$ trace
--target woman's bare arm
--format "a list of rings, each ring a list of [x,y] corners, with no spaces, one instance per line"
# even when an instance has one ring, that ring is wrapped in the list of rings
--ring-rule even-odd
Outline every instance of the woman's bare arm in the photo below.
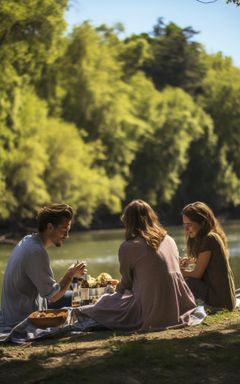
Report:
[[[181,271],[184,277],[192,277],[197,279],[201,279],[207,267],[211,257],[211,251],[203,251],[205,252],[201,252],[198,256],[195,267],[193,271],[185,271],[184,268],[181,268]]]

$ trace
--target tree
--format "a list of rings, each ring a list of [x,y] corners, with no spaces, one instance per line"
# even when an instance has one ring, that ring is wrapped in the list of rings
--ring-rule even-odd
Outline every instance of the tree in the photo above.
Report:
[[[204,135],[205,130],[211,131],[211,121],[201,108],[197,106],[189,95],[182,90],[171,88],[166,88],[158,97],[154,102],[155,113],[152,117],[151,125],[154,127],[153,133],[142,140],[141,147],[131,167],[131,182],[128,189],[129,195],[133,198],[139,196],[149,201],[154,205],[159,205],[163,203],[170,203],[181,181],[182,172],[186,169],[189,159],[188,153],[191,143]]]
[[[240,205],[240,163],[239,159],[240,137],[240,101],[238,96],[240,92],[240,70],[233,66],[231,59],[225,58],[220,54],[216,54],[208,57],[209,69],[203,83],[203,87],[204,91],[203,96],[200,101],[206,112],[212,117],[214,124],[214,130],[217,137],[217,144],[215,154],[217,161],[215,168],[215,189],[220,200],[219,205],[225,207],[231,204],[236,205]]]
[[[96,161],[96,165],[103,166],[110,177],[117,175],[121,176],[124,183],[128,173],[129,166],[136,150],[138,137],[142,130],[144,123],[132,109],[132,88],[128,83],[123,81],[123,75],[122,64],[118,58],[119,53],[121,53],[121,44],[115,35],[109,32],[106,27],[95,30],[89,23],[85,23],[81,26],[74,29],[66,53],[62,60],[62,77],[61,86],[65,91],[62,106],[62,118],[75,123],[79,129],[83,128],[87,133],[85,140],[89,143],[99,139],[103,146],[103,152]]]
[[[240,0],[227,0],[227,3],[233,3],[237,5],[235,6],[240,6]]]
[[[31,109],[28,99],[33,98],[33,104],[35,101],[34,88],[29,86],[31,84],[35,87],[36,82],[42,77],[44,66],[55,59],[59,52],[60,41],[66,24],[64,20],[64,12],[68,0],[44,0],[40,2],[36,0],[23,0],[19,2],[12,0],[0,0],[0,47],[1,51],[0,66],[0,182],[1,217],[7,218],[20,207],[16,195],[22,196],[20,185],[25,183],[23,168],[26,161],[26,174],[33,165],[31,157],[35,145],[38,149],[38,143],[30,143],[31,128],[24,125],[24,118],[19,115],[21,109],[31,113],[26,105]],[[35,194],[40,193],[38,186],[44,184],[40,181],[38,165],[32,181],[36,188]],[[14,156],[18,156],[19,165],[14,161]],[[22,125],[18,123],[23,118]],[[29,181],[29,191],[31,186]]]
[[[146,61],[143,68],[145,72],[153,81],[157,89],[161,90],[168,85],[175,87],[180,87],[192,95],[198,94],[201,90],[201,82],[205,72],[205,68],[204,63],[201,58],[203,49],[200,43],[189,41],[198,33],[189,27],[183,29],[172,23],[165,25],[162,18],[158,18],[158,22],[154,27],[154,37],[151,41],[152,54],[150,59]]]
[[[127,80],[131,76],[137,73],[138,71],[143,70],[145,62],[152,58],[152,54],[151,45],[149,41],[149,37],[144,34],[139,35],[141,36],[134,35],[126,39],[125,40],[122,45],[120,54],[119,55],[119,59],[122,63],[123,73],[124,79]]]
[[[203,92],[202,96],[198,98],[198,102],[209,116],[212,121],[212,132],[208,131],[196,141],[193,141],[189,149],[189,162],[187,167],[181,177],[181,184],[179,187],[172,203],[174,207],[178,207],[178,211],[187,203],[192,201],[201,200],[207,202],[215,211],[225,210],[232,206],[239,206],[239,180],[239,148],[240,144],[239,133],[239,102],[238,98],[240,83],[240,72],[238,68],[234,68],[231,59],[223,57],[221,53],[214,55],[206,55],[205,59],[208,70],[205,79],[203,79]]]
[[[45,150],[38,137],[39,131],[39,127],[43,127],[45,123],[47,113],[45,103],[38,99],[31,88],[16,88],[15,93],[11,116],[11,131],[5,127],[4,131],[9,134],[4,146],[8,145],[7,156],[3,159],[2,170],[4,176],[5,188],[8,197],[7,201],[3,198],[2,204],[5,209],[5,215],[1,216],[16,220],[28,217],[32,214],[33,207],[37,206],[50,199],[44,181],[43,174],[46,164],[47,158]]]
[[[217,2],[219,0],[195,0],[201,3],[206,4]],[[235,6],[239,6],[240,4],[240,0],[226,0],[227,5],[229,3],[233,3],[237,5]]]
[[[90,144],[85,143],[74,125],[54,119],[49,119],[46,123],[45,129],[41,133],[41,140],[47,154],[47,164],[44,171],[44,178],[50,198],[55,201],[66,201],[73,206],[75,214],[75,218],[82,226],[87,227],[90,225],[94,213],[99,206],[104,205],[108,208],[110,212],[115,213],[121,211],[121,200],[123,197],[123,185],[121,181],[118,177],[108,178],[104,169],[99,167],[94,167],[95,158],[100,149],[100,143]]]
[[[17,75],[24,76],[28,74],[32,81],[40,78],[45,64],[51,62],[58,56],[61,39],[66,26],[64,19],[64,11],[67,5],[67,0],[43,0],[40,2],[37,0],[22,0],[20,3],[13,0],[3,1],[0,2],[0,34],[1,62],[12,65]]]
[[[14,136],[12,140],[11,149],[3,160],[3,172],[4,178],[0,186],[5,193],[1,197],[1,217],[16,221],[31,218],[36,208],[51,201],[66,201],[73,206],[76,213],[75,218],[84,226],[89,226],[94,212],[98,206],[104,204],[113,212],[119,211],[121,207],[121,200],[123,196],[123,186],[118,177],[109,180],[103,168],[94,168],[96,154],[101,150],[99,143],[89,145],[85,143],[74,125],[68,124],[55,119],[47,118],[48,113],[46,103],[33,94],[32,88],[24,89],[16,95],[12,118]]]

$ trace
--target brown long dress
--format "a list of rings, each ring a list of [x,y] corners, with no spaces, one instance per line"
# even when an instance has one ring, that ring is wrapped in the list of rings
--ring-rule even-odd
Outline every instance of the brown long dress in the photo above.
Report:
[[[178,259],[178,250],[175,241],[168,235],[166,235],[157,252],[148,246],[142,238],[137,238],[123,242],[119,250],[120,271],[122,276],[121,280],[117,288],[117,292],[111,295],[105,295],[93,306],[82,308],[81,311],[107,328],[115,330],[158,330],[173,327],[183,326],[189,324],[190,316],[196,307],[193,296],[180,271]]]
[[[202,279],[186,278],[188,284],[195,297],[203,300],[208,305],[217,308],[224,308],[229,310],[233,310],[236,304],[235,291],[235,287],[233,273],[230,266],[228,256],[225,250],[220,237],[214,233],[209,233],[204,240],[200,252],[209,251],[211,252],[210,260],[204,273]]]

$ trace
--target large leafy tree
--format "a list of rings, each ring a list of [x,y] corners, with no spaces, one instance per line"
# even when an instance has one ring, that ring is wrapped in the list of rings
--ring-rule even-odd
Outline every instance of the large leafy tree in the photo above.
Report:
[[[29,74],[31,79],[35,79],[42,75],[41,71],[45,63],[54,60],[58,53],[63,31],[65,30],[66,24],[64,20],[64,11],[67,5],[68,0],[21,0],[20,2],[12,0],[0,0],[0,34],[1,62],[7,63],[12,65],[18,75],[24,75]]]
[[[240,0],[227,0],[227,3],[233,3],[237,5],[235,6],[240,6]]]
[[[221,197],[221,206],[226,206],[229,204],[240,205],[240,162],[239,158],[240,138],[240,102],[239,98],[240,90],[240,70],[233,66],[231,59],[225,58],[220,54],[208,57],[209,70],[203,84],[204,93],[201,102],[204,108],[211,116],[214,122],[214,128],[217,139],[217,143],[215,156],[217,163],[215,168],[216,188],[218,196]]]
[[[193,142],[189,150],[189,156],[190,160],[187,168],[182,175],[182,182],[180,186],[173,202],[174,206],[182,206],[190,201],[201,200],[206,201],[214,210],[228,209],[232,206],[239,206],[240,202],[240,182],[239,171],[240,167],[239,158],[240,137],[239,126],[239,112],[240,108],[238,95],[240,91],[240,73],[239,69],[233,67],[231,60],[229,58],[225,58],[220,54],[210,56],[206,56],[207,64],[209,69],[203,83],[203,94],[198,101],[204,109],[211,117],[213,125],[213,135],[206,134],[197,141]]]
[[[144,68],[145,72],[153,81],[157,89],[161,90],[167,85],[176,87],[180,87],[192,95],[198,94],[201,90],[201,84],[205,69],[204,63],[202,59],[202,54],[203,48],[200,44],[191,40],[197,33],[190,26],[183,29],[172,23],[166,25],[160,17],[154,28],[154,36],[151,41],[152,55],[150,59],[145,61]]]
[[[61,51],[61,45],[62,37],[66,24],[64,20],[64,11],[67,4],[67,0],[41,0],[22,0],[20,3],[13,0],[0,0],[0,46],[1,52],[0,67],[1,101],[3,105],[2,116],[11,120],[10,112],[14,96],[15,89],[23,84],[30,83],[35,85],[39,81],[43,82],[44,80],[46,66],[54,61]]]
[[[123,188],[117,177],[111,180],[106,175],[104,169],[94,169],[94,163],[99,144],[89,145],[84,142],[75,126],[47,117],[47,111],[46,104],[33,94],[32,89],[24,89],[16,98],[13,115],[13,125],[15,133],[15,139],[4,165],[5,183],[8,200],[1,202],[8,218],[17,221],[21,218],[31,218],[35,208],[51,201],[66,201],[73,205],[77,220],[86,227],[90,224],[93,213],[99,205],[104,204],[113,212],[120,210],[120,202],[123,195]]]
[[[119,59],[122,63],[123,73],[124,79],[127,80],[131,76],[135,74],[139,71],[142,71],[146,62],[151,60],[152,58],[151,39],[149,35],[145,34],[139,35],[134,35],[124,40],[123,44],[121,45],[121,49],[119,53]]]
[[[219,207],[239,204],[239,107],[239,70],[234,68],[230,60],[218,56],[208,57],[199,44],[192,41],[196,33],[192,28],[181,29],[173,23],[166,25],[160,19],[155,27],[153,35],[141,34],[122,41],[118,36],[122,29],[122,25],[111,28],[103,25],[95,29],[87,22],[75,28],[69,36],[63,36],[65,25],[63,16],[68,0],[24,0],[20,1],[0,1],[0,190],[1,218],[19,219],[31,217],[35,207],[52,200],[67,201],[73,205],[78,221],[83,225],[89,225],[95,211],[103,204],[116,213],[120,208],[121,200],[142,196],[156,206],[163,203],[176,205],[192,199],[200,199],[214,203]]]
[[[12,0],[0,0],[0,48],[1,52],[0,63],[0,182],[0,187],[1,217],[7,217],[12,209],[17,206],[16,197],[10,192],[9,183],[17,183],[23,175],[20,171],[15,180],[10,180],[10,174],[7,174],[13,164],[13,154],[18,153],[20,165],[23,155],[18,150],[21,146],[25,138],[25,146],[32,129],[18,123],[18,112],[20,107],[24,108],[25,103],[30,91],[34,102],[34,87],[30,89],[29,84],[35,85],[38,80],[42,78],[44,66],[56,57],[62,33],[65,27],[64,14],[64,10],[67,4],[67,0],[45,0],[41,1],[35,0],[23,0],[19,2]],[[38,144],[33,142],[32,148]]]
[[[49,200],[49,198],[43,176],[47,161],[47,156],[44,147],[39,139],[39,128],[42,128],[46,123],[46,108],[43,102],[37,99],[31,88],[27,89],[16,89],[15,101],[12,113],[12,130],[14,133],[10,148],[8,155],[4,164],[3,169],[5,176],[6,190],[8,197],[8,201],[5,206],[7,210],[7,216],[11,219],[17,220],[20,218],[25,218],[32,214],[33,207],[45,202]]]
[[[75,218],[82,226],[89,226],[95,211],[100,205],[106,205],[111,212],[119,212],[123,195],[123,186],[117,176],[112,179],[108,178],[104,169],[94,166],[95,161],[100,145],[99,143],[91,144],[86,144],[74,125],[50,118],[41,134],[41,139],[46,151],[48,160],[44,172],[44,177],[49,195],[51,200],[62,201],[67,201],[73,206],[75,213]]]
[[[49,68],[54,67],[61,52],[63,39],[62,35],[65,25],[63,14],[67,1],[44,0],[40,2],[35,0],[16,2],[9,0],[0,2],[1,19],[0,30],[1,58],[0,65],[1,69],[0,78],[0,102],[1,106],[0,121],[1,125],[0,134],[0,186],[1,218],[7,218],[13,221],[31,217],[36,207],[50,201],[61,201],[66,200],[74,206],[79,221],[83,225],[88,225],[95,210],[100,204],[106,204],[112,212],[120,209],[120,202],[123,195],[123,184],[117,175],[110,181],[103,168],[94,168],[94,164],[103,151],[100,142],[96,141],[90,145],[86,144],[74,126],[55,119],[49,120],[47,104],[36,96],[36,91],[43,95],[46,88],[43,84],[48,81]]]
[[[196,105],[191,97],[181,89],[167,88],[154,100],[155,105],[151,123],[154,128],[152,134],[145,137],[142,141],[142,145],[131,167],[132,177],[129,187],[129,194],[132,198],[140,196],[155,205],[159,205],[163,203],[170,203],[174,196],[181,182],[181,177],[182,173],[187,167],[189,159],[189,150],[191,143],[203,136],[206,130],[211,133],[212,128],[211,119],[205,114],[201,108]]]
[[[122,80],[123,74],[122,66],[118,56],[121,51],[121,44],[115,35],[104,26],[95,30],[89,23],[85,23],[81,26],[74,29],[66,53],[62,60],[62,78],[61,85],[65,92],[62,105],[62,118],[75,123],[78,127],[86,129],[87,135],[85,140],[90,142],[99,139],[103,145],[104,151],[97,160],[97,164],[103,166],[109,176],[119,175],[123,177],[123,182],[128,173],[128,168],[133,158],[138,137],[141,133],[144,124],[132,108],[131,96],[132,92],[131,86]]]

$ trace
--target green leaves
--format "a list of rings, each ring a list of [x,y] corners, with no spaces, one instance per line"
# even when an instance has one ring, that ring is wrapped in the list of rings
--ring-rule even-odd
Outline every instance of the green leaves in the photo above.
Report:
[[[181,174],[186,168],[189,160],[188,155],[188,151],[191,143],[203,135],[205,125],[211,127],[211,122],[207,115],[194,102],[190,96],[180,89],[166,88],[158,97],[155,107],[158,113],[152,116],[149,123],[153,128],[152,135],[143,139],[141,148],[137,155],[132,167],[132,179],[129,188],[129,193],[141,196],[155,205],[165,202],[168,203],[172,200],[181,180]]]
[[[230,59],[219,54],[211,56],[206,54],[202,46],[193,40],[196,33],[192,27],[181,28],[172,22],[166,26],[160,18],[152,34],[134,35],[125,40],[118,38],[124,27],[120,24],[113,27],[102,25],[95,29],[88,21],[74,28],[70,35],[63,35],[65,29],[64,12],[68,0],[24,0],[20,2],[1,0],[0,5],[0,159],[0,219],[19,220],[31,218],[36,208],[50,201],[66,201],[74,207],[76,220],[83,226],[90,226],[92,218],[103,206],[113,213],[119,213],[123,202],[142,197],[157,206],[179,207],[189,201],[200,199],[209,203],[217,209],[240,204],[239,190],[240,176],[239,156],[240,138],[240,70],[234,67]]]
[[[84,227],[90,224],[93,214],[99,205],[104,204],[114,212],[120,208],[120,199],[122,196],[121,186],[115,185],[115,190],[112,184],[114,180],[110,181],[106,175],[104,169],[94,167],[94,163],[96,156],[94,149],[94,145],[85,144],[74,126],[54,119],[50,119],[41,133],[42,140],[45,144],[48,158],[47,164],[44,173],[44,178],[52,201],[66,201],[73,206],[75,213],[75,217]],[[97,142],[95,147],[98,148]]]
[[[155,39],[150,40],[151,46],[151,53],[150,58],[145,61],[143,68],[147,75],[151,78],[157,89],[161,90],[168,85],[175,87],[180,87],[192,95],[198,94],[201,84],[201,80],[205,72],[205,67],[201,58],[202,46],[198,43],[190,40],[198,33],[190,27],[182,29],[173,23],[165,25],[160,17],[157,24],[154,28]]]
[[[226,0],[227,3],[233,3],[237,5],[235,6],[240,6],[240,1],[238,0]]]
[[[218,54],[209,58],[209,62],[210,66],[203,84],[204,90],[202,101],[204,108],[211,116],[214,122],[214,129],[217,136],[217,144],[215,156],[218,160],[218,166],[216,170],[216,186],[218,193],[221,198],[219,205],[225,207],[230,203],[236,206],[239,204],[240,198],[239,188],[240,184],[240,163],[239,159],[240,137],[240,102],[239,98],[240,88],[240,70],[234,67],[229,59],[225,58]]]

